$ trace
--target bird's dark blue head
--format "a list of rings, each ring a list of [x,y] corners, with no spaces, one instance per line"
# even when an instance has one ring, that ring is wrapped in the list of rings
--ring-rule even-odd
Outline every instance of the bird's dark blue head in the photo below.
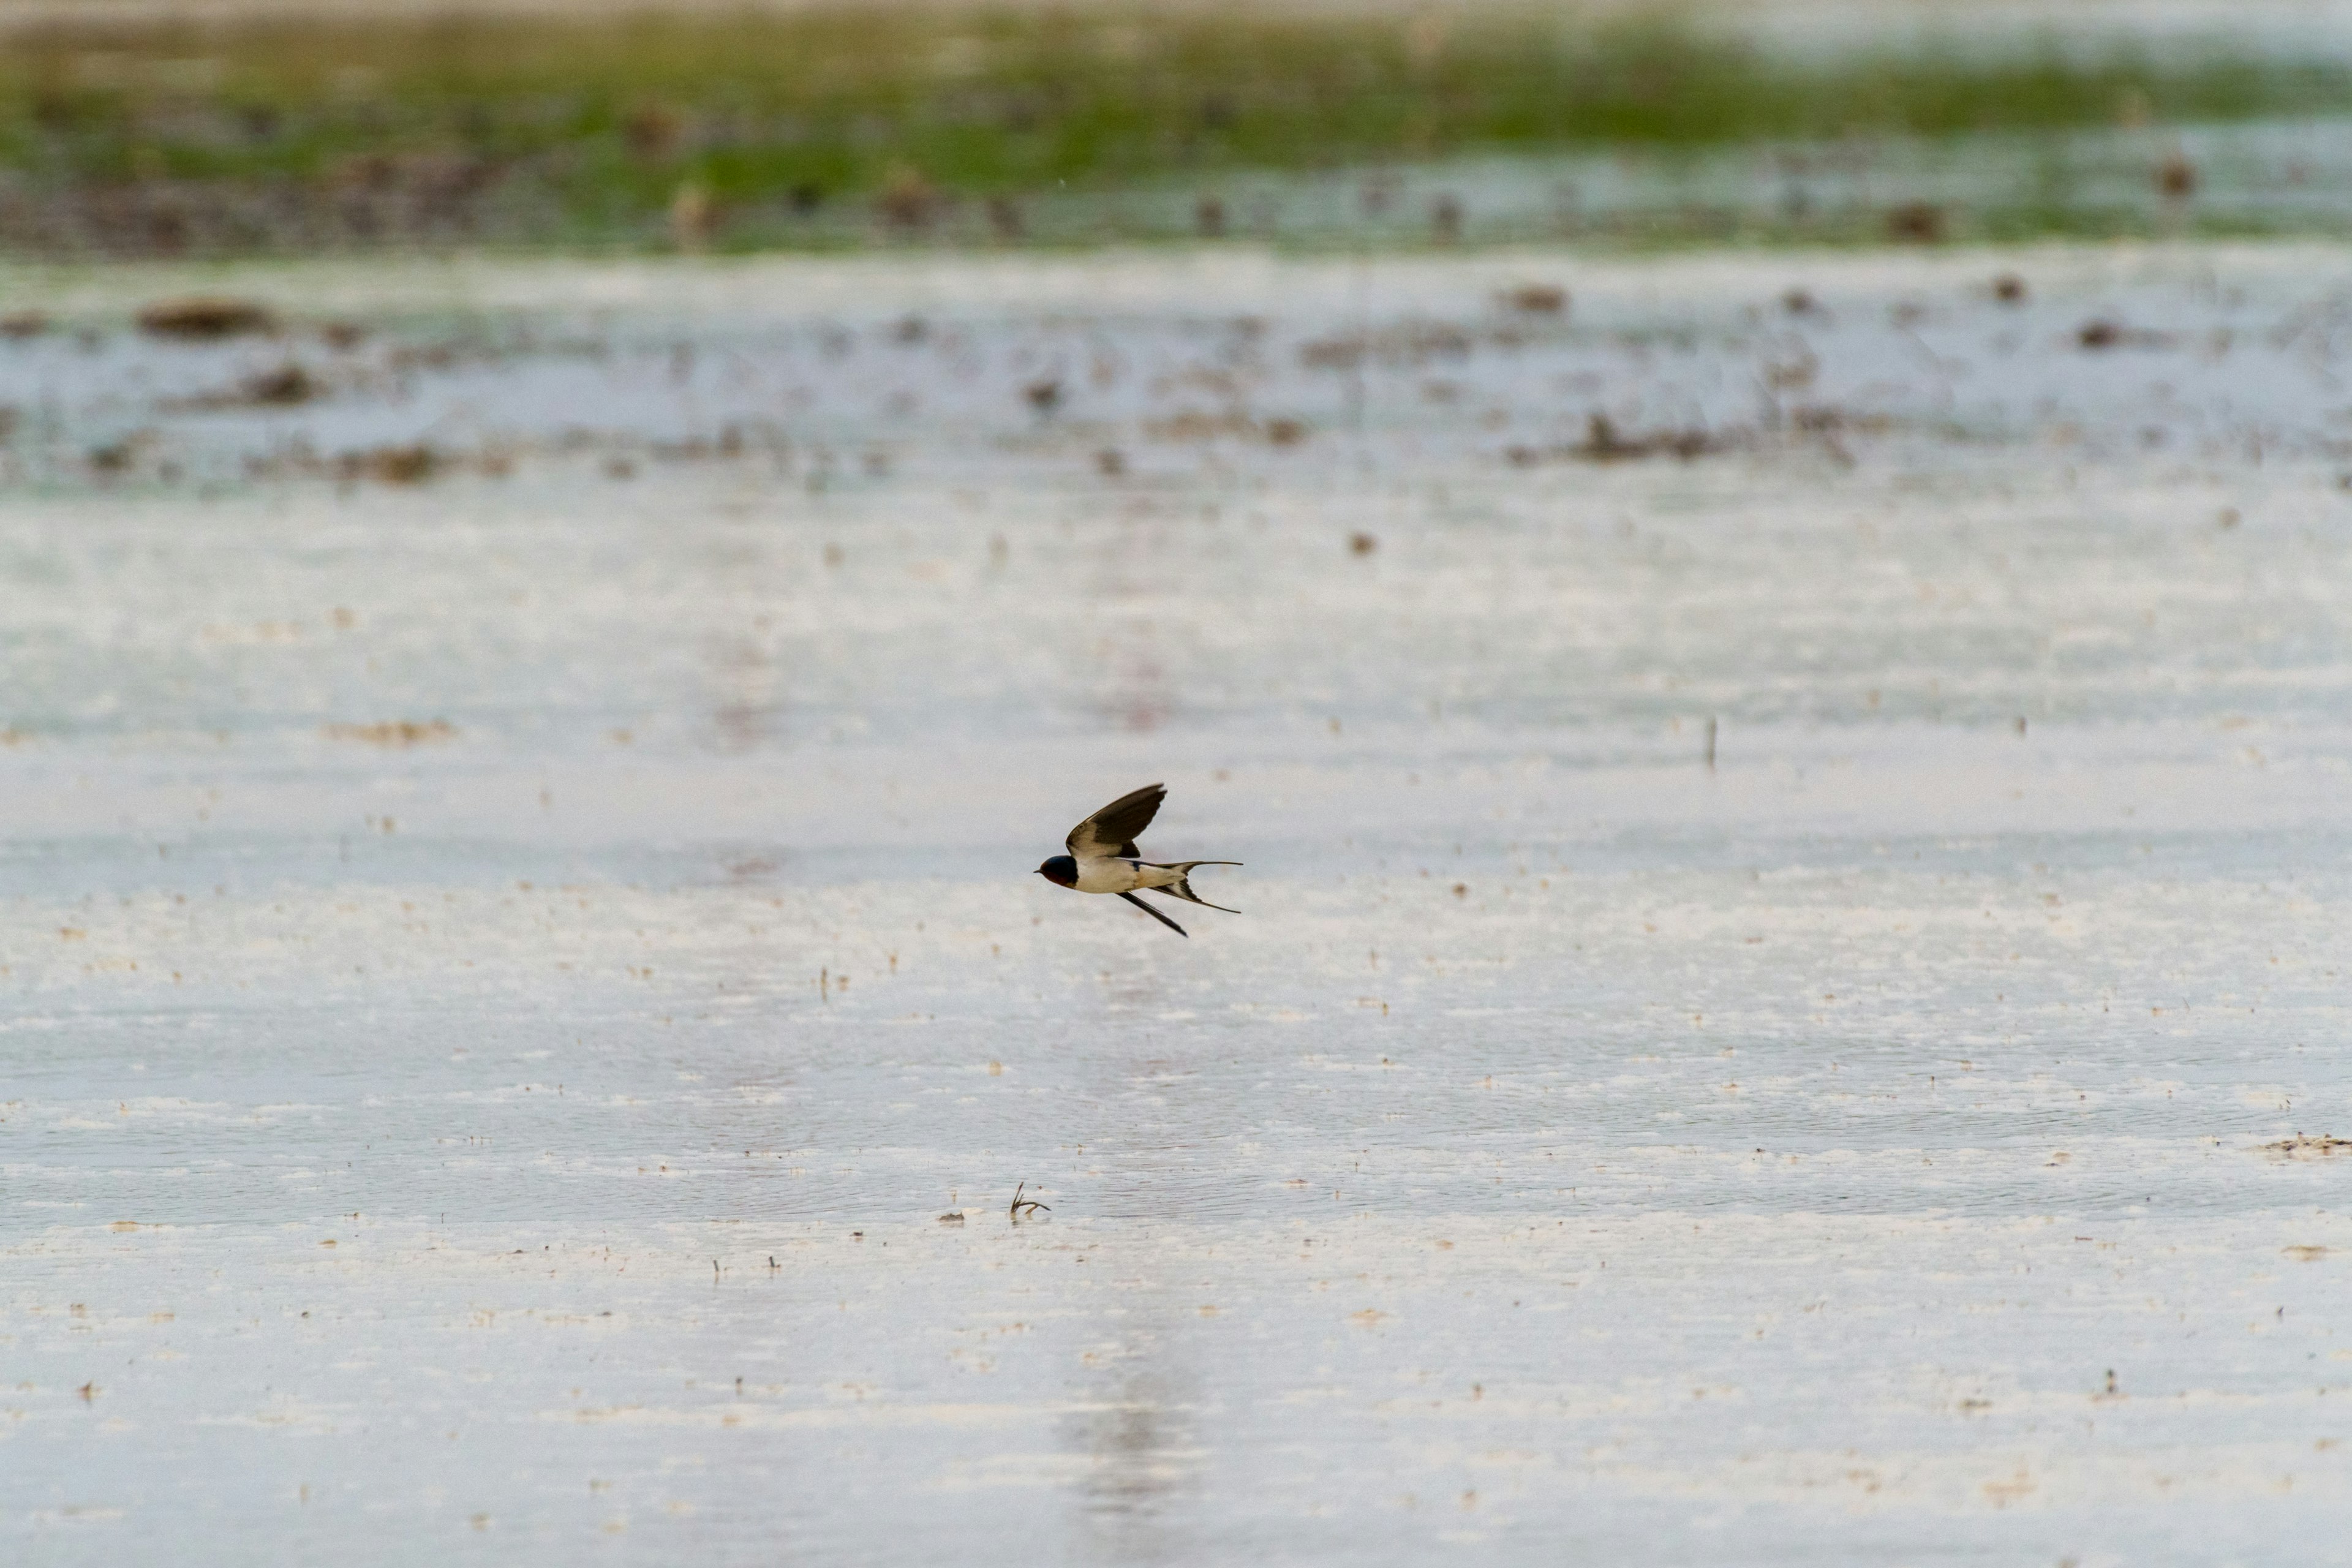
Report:
[[[1038,874],[1065,888],[1074,888],[1077,880],[1077,866],[1073,857],[1066,855],[1048,858],[1036,869]]]

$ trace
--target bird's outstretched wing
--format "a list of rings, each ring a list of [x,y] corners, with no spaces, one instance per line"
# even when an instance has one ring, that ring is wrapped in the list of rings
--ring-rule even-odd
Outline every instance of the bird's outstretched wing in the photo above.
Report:
[[[1081,859],[1111,856],[1134,856],[1134,841],[1151,822],[1166,793],[1164,784],[1155,784],[1126,795],[1090,816],[1071,831],[1066,842],[1070,854]]]
[[[1122,892],[1117,896],[1132,904],[1181,936],[1188,936],[1184,929],[1166,915],[1142,900],[1130,892]]]

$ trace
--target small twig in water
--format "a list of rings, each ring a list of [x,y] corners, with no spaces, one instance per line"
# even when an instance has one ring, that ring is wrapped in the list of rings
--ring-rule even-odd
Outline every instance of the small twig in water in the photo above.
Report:
[[[1025,1181],[1016,1185],[1016,1192],[1009,1208],[1009,1215],[1013,1223],[1019,1224],[1024,1212],[1050,1212],[1050,1206],[1034,1200],[1024,1200],[1021,1194],[1025,1189]]]

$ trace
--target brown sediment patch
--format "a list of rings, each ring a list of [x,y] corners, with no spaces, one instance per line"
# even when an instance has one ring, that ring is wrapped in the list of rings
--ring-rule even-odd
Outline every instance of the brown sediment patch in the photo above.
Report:
[[[298,363],[289,363],[247,376],[235,387],[167,401],[162,405],[166,412],[195,412],[236,408],[298,406],[325,395],[325,385]]]
[[[1727,450],[1743,443],[1735,434],[1696,427],[1633,433],[1620,431],[1605,415],[1591,416],[1584,442],[1542,447],[1517,445],[1505,449],[1504,457],[1515,466],[1531,467],[1547,460],[1559,459],[1602,463],[1633,460],[1664,456],[1686,460]]]
[[[1194,410],[1184,410],[1166,417],[1144,421],[1144,434],[1155,440],[1186,442],[1212,440],[1220,437],[1246,437],[1255,434],[1255,423],[1246,416],[1232,412],[1213,414]]]
[[[1524,314],[1558,316],[1564,313],[1568,308],[1569,297],[1566,289],[1554,284],[1528,283],[1505,291],[1499,298],[1507,308]]]
[[[1416,364],[1436,358],[1461,358],[1472,353],[1476,343],[1472,332],[1452,323],[1418,321],[1371,332],[1308,341],[1299,346],[1301,365],[1309,369],[1352,369],[1370,358],[1391,363]]]
[[[1605,416],[1594,415],[1588,421],[1587,439],[1581,445],[1569,449],[1570,456],[1589,461],[1618,461],[1665,455],[1687,460],[1722,448],[1728,444],[1724,437],[1702,428],[1671,429],[1632,434],[1620,433]]]
[[[271,331],[277,324],[268,310],[252,301],[215,297],[188,297],[154,302],[141,310],[136,320],[141,330],[152,335],[192,341],[214,340]]]
[[[345,479],[370,479],[387,484],[412,484],[424,482],[446,467],[448,460],[428,445],[418,444],[385,447],[340,455],[335,465],[337,476]]]
[[[520,454],[517,448],[499,445],[469,452],[447,450],[421,443],[352,449],[322,456],[299,437],[274,450],[248,454],[242,464],[246,477],[251,479],[309,478],[353,484],[365,480],[397,486],[417,485],[455,472],[471,472],[494,479],[511,473]],[[234,406],[255,406],[240,401]]]
[[[1192,408],[1143,423],[1143,432],[1150,439],[1171,442],[1203,442],[1223,437],[1264,441],[1276,447],[1290,447],[1305,443],[1312,434],[1312,426],[1296,417],[1281,416],[1261,421],[1234,409],[1214,414]],[[1125,470],[1123,458],[1105,466],[1098,456],[1097,464],[1108,475]]]
[[[289,363],[247,378],[239,389],[245,401],[257,405],[293,405],[310,401],[323,393],[322,385],[299,363]]]
[[[1948,226],[1947,214],[1941,206],[1927,202],[1909,202],[1895,207],[1887,214],[1886,233],[1893,241],[1920,244],[1937,244],[1946,237]]]
[[[454,739],[457,731],[446,721],[436,719],[423,722],[405,721],[378,722],[370,724],[331,723],[321,729],[329,739],[354,741],[392,749],[404,749],[422,744],[437,743]]]

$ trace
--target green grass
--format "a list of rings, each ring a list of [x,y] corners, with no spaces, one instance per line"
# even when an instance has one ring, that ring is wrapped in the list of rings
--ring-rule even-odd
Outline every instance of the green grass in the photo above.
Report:
[[[2352,67],[2332,60],[2277,61],[2205,51],[2158,58],[1937,50],[1800,62],[1674,23],[1604,24],[1511,11],[1479,11],[1443,27],[1412,18],[1203,11],[926,11],[866,7],[792,14],[256,23],[48,26],[0,37],[0,164],[17,197],[15,218],[0,195],[0,248],[38,248],[69,228],[100,237],[266,247],[320,223],[364,242],[371,224],[570,241],[656,234],[683,186],[698,187],[721,211],[755,213],[763,234],[792,216],[877,199],[916,226],[937,200],[1069,188],[1101,191],[1221,174],[1614,146],[1695,150],[1744,142],[1997,132],[2058,132],[2135,119],[2187,123],[2352,110]],[[373,200],[388,216],[352,218]]]

